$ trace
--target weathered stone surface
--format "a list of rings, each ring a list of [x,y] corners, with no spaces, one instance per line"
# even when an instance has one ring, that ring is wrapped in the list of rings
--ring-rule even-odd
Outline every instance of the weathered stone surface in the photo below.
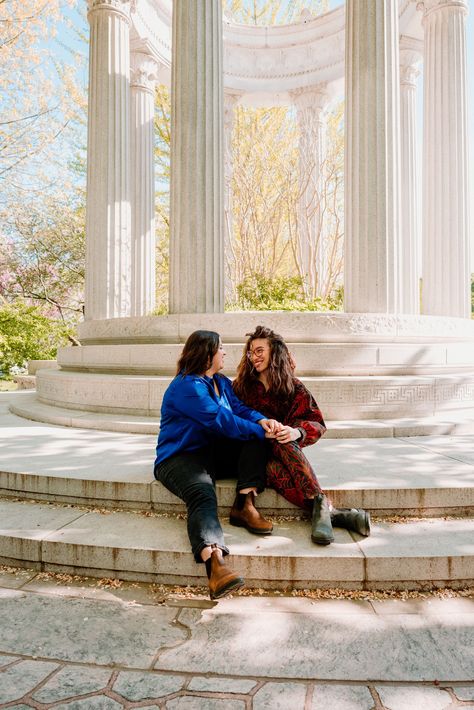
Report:
[[[319,685],[317,684],[314,689],[312,697],[311,710],[326,710],[333,707],[336,710],[372,710],[374,703],[373,699],[367,687],[361,686],[337,685]]]
[[[268,683],[258,690],[253,699],[253,710],[266,710],[270,708],[273,710],[288,710],[288,708],[303,708],[305,705],[305,699],[307,690],[306,685],[297,683]]]
[[[2,655],[1,657],[0,655],[0,667],[4,667],[4,666],[8,665],[18,659],[17,657],[13,656]]]
[[[467,701],[471,700],[474,701],[474,685],[467,686],[459,687],[453,686],[454,693],[459,700]]]
[[[439,688],[404,686],[393,687],[387,686],[377,686],[376,689],[384,706],[388,707],[392,710],[412,710],[415,708],[424,708],[431,710],[444,710],[451,705],[451,698],[447,692]]]
[[[244,710],[246,701],[226,698],[217,699],[204,697],[192,696],[187,695],[176,698],[167,702],[166,706],[167,710]]]
[[[197,617],[194,610],[184,609],[180,615],[180,622],[189,625],[192,637],[177,649],[164,650],[156,665],[156,669],[198,673],[202,672],[203,666],[213,668],[213,672],[227,674],[231,667],[234,675],[314,679],[316,672],[319,679],[364,681],[369,678],[376,680],[416,681],[453,679],[470,681],[474,662],[474,617],[470,614],[433,615],[425,617],[411,614],[386,615],[368,614],[340,617],[335,613],[328,613],[327,617],[267,612],[253,613],[249,610],[245,615],[221,613],[219,604],[213,609],[204,611]],[[344,638],[344,654],[341,658],[340,637]],[[275,648],[278,648],[278,665],[275,665]]]
[[[195,677],[190,682],[187,687],[188,690],[203,691],[225,693],[235,693],[246,694],[255,686],[257,681],[253,680],[222,678],[217,678]]]
[[[113,690],[129,701],[137,701],[160,698],[171,693],[177,692],[182,688],[184,680],[182,676],[162,675],[154,673],[142,673],[122,671],[119,675],[113,686]]]
[[[21,587],[36,576],[36,572],[32,570],[18,569],[12,572],[0,569],[0,587],[4,587],[8,588],[17,589]]]
[[[0,607],[0,651],[19,654],[49,656],[67,661],[103,664],[117,664],[137,668],[149,667],[159,648],[182,640],[185,636],[184,631],[170,624],[176,613],[175,609],[133,606],[123,604],[81,599],[50,598],[31,594],[2,600]]]
[[[109,681],[112,671],[97,668],[69,667],[63,668],[43,686],[33,694],[33,698],[43,703],[50,703],[71,698],[105,689]]]
[[[42,681],[59,666],[55,663],[25,660],[18,664],[1,672],[0,677],[0,703],[5,703],[20,699]]]
[[[55,706],[55,710],[123,710],[123,705],[106,696],[93,696],[95,697],[90,697],[80,700],[75,700],[69,703],[61,704]]]

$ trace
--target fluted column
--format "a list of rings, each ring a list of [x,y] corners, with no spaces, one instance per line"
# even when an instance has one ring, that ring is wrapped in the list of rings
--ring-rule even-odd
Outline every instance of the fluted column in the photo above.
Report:
[[[154,203],[155,191],[154,158],[154,115],[155,83],[158,65],[149,54],[141,52],[132,52],[131,57],[131,78],[130,82],[131,104],[131,213],[132,235],[131,272],[131,315],[142,316],[151,313],[155,306],[155,271],[156,267],[155,240],[155,207]]]
[[[130,168],[130,107],[129,94],[130,60],[129,48],[130,4],[127,0],[89,0],[90,45],[89,62],[88,166],[87,185],[85,319],[113,318],[130,315],[131,261]]]
[[[221,0],[173,0],[172,110],[171,127],[171,162],[170,313],[220,312],[224,309],[223,198],[223,98],[222,41]]]
[[[235,299],[236,287],[233,277],[235,278],[235,253],[233,239],[233,216],[232,193],[233,163],[233,148],[232,150],[235,107],[241,97],[241,93],[231,92],[224,92],[224,211],[225,233],[225,255],[226,259],[225,266],[225,292],[226,298],[232,301]]]
[[[326,119],[324,112],[329,100],[329,95],[325,85],[315,89],[304,89],[292,92],[291,97],[296,105],[299,130],[299,184],[298,207],[298,255],[301,273],[303,277],[307,297],[313,299],[317,296],[322,296],[327,267],[324,221],[324,179],[322,174],[326,152]]]
[[[419,281],[421,274],[419,260],[420,243],[418,205],[416,118],[416,80],[420,72],[418,66],[421,59],[421,50],[417,41],[407,37],[402,37],[400,43],[400,119],[401,153],[401,237],[402,246],[400,266],[401,274],[401,309],[403,313],[416,314],[420,312],[420,294]]]
[[[425,48],[424,65],[424,132],[423,165],[423,265],[422,307],[425,314],[470,317],[470,296],[468,198],[467,98],[466,93],[466,23],[467,3],[463,0],[427,0],[422,4]]]
[[[345,310],[351,312],[371,312],[392,313],[400,311],[399,238],[399,87],[398,0],[346,0],[346,110],[345,127],[346,135],[345,158]]]

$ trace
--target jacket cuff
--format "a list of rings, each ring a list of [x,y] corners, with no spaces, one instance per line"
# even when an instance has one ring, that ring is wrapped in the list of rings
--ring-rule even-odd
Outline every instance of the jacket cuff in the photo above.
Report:
[[[297,440],[300,444],[304,443],[305,440],[307,436],[307,433],[305,429],[301,427],[297,427],[301,434],[301,437]]]

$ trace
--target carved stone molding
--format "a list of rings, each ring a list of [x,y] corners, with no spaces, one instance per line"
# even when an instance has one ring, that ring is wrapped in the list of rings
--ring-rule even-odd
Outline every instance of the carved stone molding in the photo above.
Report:
[[[159,66],[155,59],[150,55],[142,52],[131,52],[130,77],[130,83],[131,87],[136,87],[147,91],[154,92],[155,84],[158,74]]]
[[[326,108],[331,98],[326,82],[317,86],[313,87],[297,89],[289,93],[291,98],[295,104],[298,110],[311,109],[315,111],[318,110],[321,112]]]
[[[126,19],[129,24],[131,24],[131,4],[130,0],[88,0],[87,4],[88,6],[88,14],[95,12],[102,11],[118,14]]]
[[[466,16],[468,12],[468,5],[467,0],[423,0],[417,4],[417,9],[423,12],[425,17],[433,12],[440,11],[457,11],[461,10]]]
[[[400,39],[400,81],[401,85],[410,86],[415,87],[416,80],[420,73],[419,66],[423,58],[423,43],[415,38],[402,35]]]
[[[408,86],[416,88],[416,79],[420,74],[420,70],[417,66],[418,62],[412,64],[410,63],[404,63],[400,62],[400,84],[403,86]]]

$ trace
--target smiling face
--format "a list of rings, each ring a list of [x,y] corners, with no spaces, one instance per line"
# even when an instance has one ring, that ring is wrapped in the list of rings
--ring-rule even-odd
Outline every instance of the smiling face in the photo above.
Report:
[[[255,370],[259,374],[261,374],[267,370],[270,364],[271,356],[271,350],[269,341],[265,338],[258,338],[251,341],[247,355]]]
[[[224,365],[224,360],[226,353],[223,345],[221,341],[219,341],[219,346],[211,361],[211,364],[209,368],[206,373],[210,377],[211,377],[218,372],[223,369]]]

